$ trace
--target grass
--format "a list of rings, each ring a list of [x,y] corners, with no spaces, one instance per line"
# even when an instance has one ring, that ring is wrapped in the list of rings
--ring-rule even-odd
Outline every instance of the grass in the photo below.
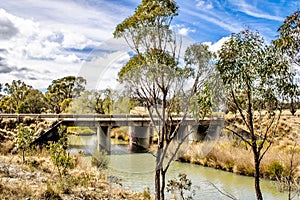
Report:
[[[208,154],[204,154],[205,150],[205,146],[210,146],[210,142],[198,143],[191,144],[186,151],[180,153],[178,160],[192,163],[210,167],[227,171],[242,175],[250,176],[254,176],[253,157],[250,148],[246,149],[243,145],[237,145],[230,140],[221,140],[216,143]],[[290,161],[289,159],[291,155],[287,147],[283,150],[282,148],[278,148],[278,146],[272,146],[266,154],[261,163],[261,171],[262,177],[267,178],[274,179],[274,176],[281,174],[288,169]],[[298,170],[296,174],[297,177],[300,178],[300,152],[299,148],[298,148],[294,157],[294,164]]]
[[[138,199],[140,200],[152,198],[142,193],[137,193],[125,190],[121,187],[115,187],[109,183],[105,174],[85,161],[85,157],[76,154],[76,168],[68,170],[68,174],[59,179],[55,168],[50,160],[48,155],[44,152],[38,153],[34,156],[27,157],[30,162],[23,164],[17,155],[0,155],[0,199],[117,199]]]

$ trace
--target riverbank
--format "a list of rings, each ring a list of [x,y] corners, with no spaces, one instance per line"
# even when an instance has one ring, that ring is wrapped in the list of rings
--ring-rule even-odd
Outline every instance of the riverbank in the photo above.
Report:
[[[58,199],[66,199],[70,200],[81,199],[125,199],[142,200],[151,199],[150,194],[146,191],[143,193],[132,192],[123,188],[116,180],[119,180],[105,174],[102,170],[92,166],[91,162],[87,162],[85,155],[77,154],[71,156],[72,164],[67,169],[65,174],[61,176],[57,168],[51,160],[49,150],[34,148],[26,153],[26,161],[24,162],[16,147],[16,136],[19,129],[16,120],[5,119],[1,119],[0,128],[0,199],[34,199],[39,200]],[[22,124],[30,128],[35,132],[34,137],[37,137],[51,126],[56,121],[46,121],[34,119],[23,119]]]
[[[278,124],[276,133],[272,136],[267,136],[269,137],[262,151],[263,152],[271,142],[271,145],[261,161],[260,169],[261,177],[277,181],[282,186],[282,190],[286,189],[285,187],[288,181],[292,184],[294,189],[300,192],[300,131],[300,124],[299,117],[285,115],[287,116],[282,116]],[[224,129],[218,140],[214,141],[208,141],[194,142],[184,145],[177,156],[177,159],[182,162],[186,162],[231,172],[241,175],[250,176],[254,177],[254,166],[253,153],[251,148],[247,143],[231,133],[225,130]],[[232,123],[234,127],[240,127],[236,130],[237,132],[245,128],[241,118],[230,115],[226,117],[227,122]],[[262,123],[266,123],[263,120]],[[261,128],[258,125],[257,128]]]
[[[28,156],[25,164],[22,163],[20,157],[17,155],[0,155],[0,199],[69,199],[131,199],[135,200],[151,199],[147,192],[142,193],[132,192],[124,189],[116,182],[108,180],[115,180],[103,173],[96,168],[89,165],[82,156],[75,156],[76,164],[74,168],[70,169],[66,175],[62,177],[58,176],[56,169],[51,162],[48,155],[44,152],[39,152],[32,156]]]

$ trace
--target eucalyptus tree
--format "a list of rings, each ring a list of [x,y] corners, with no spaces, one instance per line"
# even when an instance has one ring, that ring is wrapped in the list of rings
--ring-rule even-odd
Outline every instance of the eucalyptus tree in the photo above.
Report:
[[[70,113],[77,114],[89,113],[100,114],[111,114],[112,110],[113,103],[112,100],[112,92],[109,88],[104,90],[99,90],[85,91],[81,96],[76,99],[73,100],[66,111]]]
[[[4,95],[1,99],[0,106],[1,104],[1,110],[2,112],[11,113],[20,113],[23,106],[24,101],[29,93],[32,89],[32,86],[25,84],[23,81],[19,80],[13,80],[11,84],[7,83],[6,82],[3,89]]]
[[[237,111],[243,122],[241,125],[236,125],[229,124],[226,128],[238,136],[251,147],[254,157],[254,166],[255,188],[257,199],[263,199],[260,186],[260,165],[261,161],[273,142],[273,137],[277,131],[277,126],[280,119],[281,111],[281,101],[287,100],[289,96],[293,94],[292,90],[293,86],[293,74],[291,73],[288,60],[272,45],[266,45],[263,39],[258,32],[253,32],[249,30],[245,30],[233,35],[223,44],[219,52],[219,59],[216,64],[232,103]],[[237,131],[236,126],[245,130],[248,135],[242,135]]]
[[[19,108],[19,112],[22,113],[40,113],[44,111],[45,111],[46,107],[47,107],[44,94],[40,91],[36,89],[31,89],[26,96],[24,100],[20,105]]]
[[[284,55],[288,57],[292,68],[293,65],[295,67],[293,68],[298,68],[298,73],[300,73],[300,69],[299,71],[300,65],[300,12],[299,10],[286,17],[283,24],[279,27],[278,31],[280,35],[279,35],[277,39],[273,41],[277,49],[281,50],[281,51]],[[290,97],[291,101],[290,109],[293,115],[296,111],[296,109],[294,103],[295,99],[294,99],[296,95],[296,99],[299,109],[299,91],[297,91],[295,87],[294,90],[294,98]]]
[[[183,114],[181,122],[185,119],[189,111],[189,105],[192,99],[202,86],[205,78],[205,73],[201,75],[202,68],[210,67],[209,62],[211,56],[206,45],[195,45],[195,47],[201,47],[197,58],[192,47],[186,51],[186,60],[191,60],[183,65],[179,56],[180,52],[181,44],[175,34],[171,29],[171,23],[174,17],[178,15],[178,5],[172,0],[143,0],[136,9],[134,14],[126,19],[116,27],[114,34],[114,38],[124,38],[129,46],[132,50],[131,58],[121,69],[118,74],[120,82],[125,84],[131,93],[132,96],[142,101],[147,108],[149,112],[151,119],[158,118],[161,123],[157,124],[158,140],[158,145],[156,150],[155,169],[155,199],[164,199],[165,181],[166,173],[180,146],[189,135],[185,135],[176,145],[175,151],[167,158],[166,156],[170,146],[176,137],[181,123],[178,124],[175,129],[171,129],[173,107],[179,105]],[[188,81],[191,83],[189,88],[185,87]],[[201,57],[204,62],[198,62]]]
[[[276,46],[278,48],[284,53],[289,56],[293,63],[299,66],[300,66],[300,12],[299,10],[289,15],[291,16],[287,16],[283,23],[278,29],[279,34],[280,34],[276,40],[273,41]]]
[[[69,76],[58,79],[52,81],[51,85],[48,86],[46,94],[46,97],[50,111],[56,113],[60,113],[64,111],[69,105],[72,100],[77,98],[84,92],[85,88],[86,81],[84,78],[80,77],[70,76]]]

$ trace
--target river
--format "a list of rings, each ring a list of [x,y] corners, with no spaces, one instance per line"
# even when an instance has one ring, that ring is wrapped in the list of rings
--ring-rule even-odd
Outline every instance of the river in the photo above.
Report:
[[[187,178],[191,179],[192,183],[192,188],[195,192],[194,200],[195,199],[199,200],[212,199],[220,200],[218,199],[231,199],[222,194],[222,192],[230,194],[238,199],[245,200],[251,200],[255,199],[254,183],[254,179],[251,177],[242,176],[227,172],[197,165],[187,163],[173,162],[167,173],[167,180],[177,177],[179,173],[183,173],[187,174]],[[142,192],[145,188],[149,188],[153,194],[154,188],[154,163],[155,159],[153,155],[143,152],[130,151],[130,145],[121,143],[113,139],[109,165],[107,172],[110,176],[118,177],[121,181],[123,187],[130,190]],[[282,193],[278,191],[274,182],[268,180],[262,179],[261,184],[264,199],[268,200],[279,199],[287,199],[287,193]],[[75,142],[78,146],[78,142],[83,144],[71,149],[71,151],[75,151],[81,149],[89,154],[93,152],[95,141],[95,136],[73,136],[71,140],[71,144]],[[171,194],[166,194],[170,197],[171,197]]]

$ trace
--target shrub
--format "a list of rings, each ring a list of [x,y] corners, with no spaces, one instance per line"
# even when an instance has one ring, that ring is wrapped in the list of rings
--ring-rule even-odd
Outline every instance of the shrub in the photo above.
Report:
[[[282,177],[284,169],[284,167],[281,163],[276,160],[275,160],[271,162],[268,167],[269,177],[272,179],[277,179]]]
[[[167,186],[166,188],[168,192],[171,192],[174,196],[176,200],[176,193],[179,193],[181,199],[192,199],[193,193],[185,197],[184,192],[186,191],[190,191],[191,189],[192,183],[190,179],[188,179],[186,174],[182,173],[181,172],[178,176],[179,180],[178,180],[175,178],[168,181]]]
[[[227,171],[232,172],[234,167],[234,162],[231,160],[227,160],[225,163],[226,169]]]
[[[92,155],[92,159],[91,162],[92,166],[94,166],[101,170],[106,169],[107,169],[109,163],[109,159],[107,155],[107,152],[103,150],[99,151],[97,151]]]
[[[142,194],[143,198],[147,199],[151,199],[151,193],[149,188],[147,187],[148,188],[144,188],[144,190]]]
[[[28,127],[23,127],[25,126],[21,125],[18,128],[18,132],[16,137],[16,141],[15,141],[18,151],[22,153],[22,160],[24,164],[25,162],[25,154],[31,151],[32,150],[32,146],[31,145],[33,141],[34,131]]]
[[[59,136],[60,138],[58,142],[50,144],[49,146],[49,150],[51,158],[51,160],[56,167],[59,173],[60,178],[61,177],[66,174],[68,168],[72,168],[76,165],[75,164],[74,160],[70,157],[68,152],[66,150],[68,147],[68,143],[67,136],[68,135],[64,134],[65,128],[64,126],[61,126],[58,131]]]

